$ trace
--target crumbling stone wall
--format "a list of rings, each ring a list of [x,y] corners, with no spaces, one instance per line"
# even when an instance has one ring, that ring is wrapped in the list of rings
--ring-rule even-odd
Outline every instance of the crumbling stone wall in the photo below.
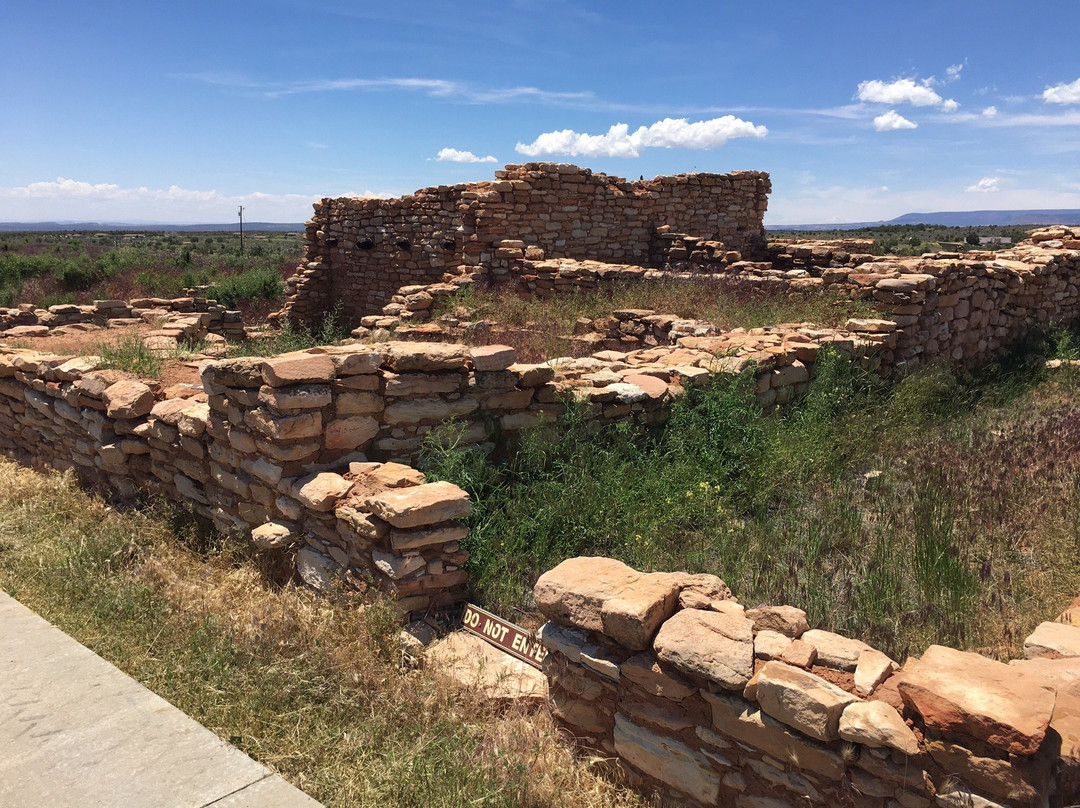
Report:
[[[819,347],[830,343],[854,355],[857,338],[848,332],[789,330],[782,332],[734,335],[725,341],[721,359],[713,342],[551,364],[520,364],[512,348],[402,342],[327,347],[269,358],[254,357],[208,361],[201,367],[201,386],[179,385],[165,391],[121,372],[101,369],[98,357],[74,358],[21,350],[0,354],[0,451],[37,467],[76,470],[83,479],[127,499],[161,494],[189,506],[224,531],[240,531],[264,549],[297,548],[298,571],[313,585],[325,587],[337,576],[394,595],[408,612],[448,604],[465,596],[462,518],[470,513],[466,492],[444,483],[426,484],[421,474],[397,461],[412,462],[429,432],[449,418],[457,421],[456,443],[492,450],[517,431],[554,419],[571,399],[580,402],[598,421],[658,422],[666,418],[675,395],[718,374],[736,374],[752,366],[763,406],[789,400],[807,385]]]
[[[436,283],[448,275],[497,265],[518,255],[527,244],[547,256],[647,263],[653,253],[658,228],[677,227],[752,257],[762,257],[765,245],[762,221],[770,188],[768,175],[762,172],[736,172],[729,174],[688,174],[630,182],[567,164],[534,163],[508,166],[490,182],[432,187],[398,199],[325,199],[318,203],[306,231],[305,255],[295,276],[288,281],[287,302],[281,315],[313,323],[339,303],[350,321],[378,312],[401,286]]]
[[[857,240],[826,244],[816,251],[806,243],[781,244],[784,269],[769,262],[736,261],[678,272],[588,260],[518,258],[507,271],[520,295],[544,299],[567,292],[599,290],[616,283],[708,283],[737,294],[808,295],[825,291],[870,303],[876,308],[876,317],[849,320],[844,328],[864,338],[887,343],[877,362],[883,373],[906,372],[928,362],[941,362],[951,367],[969,367],[988,360],[1040,325],[1066,325],[1080,318],[1080,228],[1042,228],[1008,251],[967,253],[941,252],[913,258],[881,257],[847,251],[861,246]],[[401,289],[381,314],[364,318],[357,335],[378,328],[394,329],[407,339],[409,323],[425,323],[434,301],[476,281],[475,276],[461,276],[451,283]],[[655,322],[631,324],[625,316],[620,324],[604,317],[588,327],[582,345],[591,338],[596,348],[631,350],[642,343],[636,337],[651,334],[652,344],[667,345],[666,329],[656,330]],[[435,324],[415,329],[427,339],[439,339],[442,330]],[[673,316],[650,311],[643,316],[672,320]],[[450,339],[460,339],[460,334],[451,330]]]
[[[80,333],[103,328],[136,324],[153,324],[160,331],[148,336],[172,337],[174,341],[194,342],[212,333],[230,341],[240,341],[246,338],[241,312],[228,309],[214,300],[195,295],[177,298],[140,298],[129,301],[117,300],[96,300],[90,304],[57,304],[42,310],[26,303],[7,309],[0,309],[0,335],[20,339]]]
[[[860,641],[809,627],[803,610],[785,604],[744,609],[717,576],[680,573],[642,574],[611,558],[575,558],[542,575],[535,587],[536,604],[549,621],[540,631],[553,712],[580,744],[615,758],[643,792],[658,792],[679,804],[757,808],[865,806],[874,808],[1072,806],[1080,795],[1080,628],[1071,625],[1080,609],[1073,609],[1054,622],[1043,623],[1025,643],[1025,659],[1006,663],[936,645],[902,665]]]

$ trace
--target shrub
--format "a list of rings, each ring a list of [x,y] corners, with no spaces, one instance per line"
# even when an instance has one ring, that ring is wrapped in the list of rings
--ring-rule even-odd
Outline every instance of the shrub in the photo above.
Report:
[[[110,343],[103,343],[98,346],[98,352],[104,361],[104,368],[124,371],[144,377],[155,378],[161,375],[163,367],[162,359],[151,350],[142,338],[136,335],[122,335]]]

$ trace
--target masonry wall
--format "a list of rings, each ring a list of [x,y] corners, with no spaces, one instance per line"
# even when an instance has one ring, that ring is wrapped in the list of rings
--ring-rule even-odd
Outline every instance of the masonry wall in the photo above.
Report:
[[[570,559],[542,576],[534,587],[537,606],[550,621],[540,631],[553,711],[566,730],[584,746],[616,760],[641,791],[656,792],[678,804],[756,808],[863,806],[870,808],[1068,806],[1080,799],[1080,628],[1067,624],[1074,614],[1041,625],[1025,644],[1026,659],[1007,664],[937,645],[902,666],[859,640],[809,628],[804,611],[789,605],[742,607],[717,576],[680,573],[642,574],[611,558]]]
[[[723,243],[750,256],[763,256],[765,244],[762,221],[770,188],[768,175],[762,172],[736,172],[729,174],[689,174],[632,182],[564,164],[534,163],[508,166],[491,182],[432,187],[398,199],[325,199],[318,203],[306,233],[305,256],[295,276],[288,281],[286,306],[281,315],[313,323],[339,303],[350,321],[379,311],[401,286],[434,283],[473,268],[496,268],[531,247],[538,255],[649,263],[658,227],[669,226]]]

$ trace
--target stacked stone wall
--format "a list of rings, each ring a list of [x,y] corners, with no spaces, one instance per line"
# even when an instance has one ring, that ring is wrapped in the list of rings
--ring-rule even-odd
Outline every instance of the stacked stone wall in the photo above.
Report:
[[[0,337],[21,339],[74,334],[105,328],[137,324],[152,324],[162,332],[159,336],[168,336],[191,343],[211,333],[232,341],[240,341],[246,338],[241,312],[228,309],[214,300],[195,295],[178,298],[140,298],[129,301],[117,300],[97,300],[87,305],[59,304],[42,309],[26,304],[7,309],[0,309]]]
[[[306,230],[305,257],[287,287],[287,303],[281,314],[304,322],[315,322],[339,304],[350,322],[378,312],[401,286],[436,283],[475,268],[496,272],[531,248],[538,255],[646,263],[655,252],[658,231],[673,226],[749,256],[763,257],[765,248],[763,220],[770,184],[766,173],[688,174],[630,182],[566,164],[533,163],[507,166],[490,182],[432,187],[398,199],[325,199],[318,203]]]
[[[679,573],[642,574],[611,558],[571,558],[541,577],[534,588],[537,605],[549,621],[539,633],[549,653],[545,663],[554,714],[581,745],[615,759],[638,787],[681,804],[751,808],[862,806],[873,808],[1069,806],[1080,796],[1080,628],[1066,624],[1077,617],[1077,609],[1039,627],[1025,644],[1026,659],[1006,663],[936,645],[902,665],[860,641],[809,627],[804,611],[788,605],[743,608],[717,576]]]
[[[803,266],[783,269],[768,262],[740,261],[715,269],[676,272],[632,265],[568,259],[516,259],[509,272],[518,295],[545,299],[557,294],[602,290],[617,283],[679,283],[714,284],[734,294],[807,296],[824,291],[874,305],[876,317],[850,320],[844,328],[863,337],[886,336],[888,344],[878,363],[883,373],[905,372],[932,361],[963,369],[987,361],[1037,327],[1068,324],[1080,317],[1080,228],[1048,228],[1031,232],[1031,238],[1011,249],[996,252],[936,253],[914,258],[879,257],[837,250],[831,243],[798,259],[789,244],[782,247]],[[415,307],[400,293],[382,315],[365,318],[358,333],[368,334],[372,328],[393,329],[426,321],[435,301],[478,279],[464,275],[454,283],[409,288],[410,300],[423,300]],[[611,318],[601,318],[585,330],[600,335],[587,338],[607,349],[630,350],[637,346],[629,325],[615,324]],[[643,330],[635,325],[637,331],[656,334],[653,344],[665,345],[667,337],[649,325]],[[442,329],[433,326],[419,331],[428,339],[438,339]],[[466,328],[446,331],[448,338],[460,339]],[[647,316],[671,320],[680,318],[648,311]],[[604,322],[622,331],[615,334]]]

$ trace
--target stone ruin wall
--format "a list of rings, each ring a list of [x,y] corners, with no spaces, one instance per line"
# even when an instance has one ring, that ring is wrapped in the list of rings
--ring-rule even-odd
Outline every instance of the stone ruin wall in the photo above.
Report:
[[[1006,663],[936,645],[901,665],[859,640],[809,627],[803,610],[784,605],[743,608],[717,576],[680,573],[642,574],[611,558],[575,558],[542,575],[535,587],[536,604],[549,621],[538,633],[549,654],[545,662],[553,713],[580,745],[614,761],[635,787],[681,805],[764,808],[852,806],[862,808],[982,808],[1071,806],[1080,798],[1080,626],[1080,599],[1055,622],[1043,622],[1025,642],[1025,659]]]
[[[89,304],[57,304],[42,310],[26,303],[0,311],[0,337],[20,339],[74,334],[127,325],[146,324],[155,326],[156,330],[144,336],[153,347],[166,347],[152,343],[156,336],[165,341],[172,339],[174,348],[177,342],[196,342],[212,334],[229,341],[237,342],[247,339],[241,311],[229,310],[215,300],[193,294],[178,298],[139,298],[131,300],[96,300]]]
[[[430,284],[474,269],[497,270],[528,246],[549,257],[573,257],[647,264],[656,251],[657,233],[671,227],[703,235],[749,257],[765,257],[763,219],[771,186],[767,173],[687,174],[631,182],[567,164],[532,163],[506,166],[494,181],[427,188],[399,199],[322,199],[306,229],[305,255],[295,276],[287,282],[287,303],[280,316],[315,324],[338,303],[351,323],[380,310],[402,286]]]
[[[614,284],[695,282],[713,284],[734,294],[803,296],[825,292],[873,304],[875,317],[849,320],[844,329],[866,340],[885,343],[875,362],[883,374],[906,372],[933,361],[964,369],[992,358],[1039,326],[1068,324],[1080,317],[1080,228],[1041,228],[1010,250],[959,254],[943,252],[911,259],[847,251],[868,245],[867,241],[770,243],[771,262],[738,261],[715,269],[694,264],[689,271],[674,271],[587,260],[518,258],[509,271],[519,295],[544,299],[556,294],[601,290]],[[711,324],[656,312],[630,310],[597,319],[572,341],[583,349],[623,351],[674,344],[684,335],[715,335],[721,330]],[[428,320],[436,301],[453,295],[463,286],[477,282],[475,274],[424,287],[412,286],[399,290],[382,314],[364,317],[356,334],[392,328],[397,339],[461,339],[466,328],[446,328]]]
[[[464,519],[470,510],[467,493],[447,483],[429,483],[407,464],[368,461],[368,457],[407,457],[416,440],[452,412],[461,417],[466,442],[495,442],[558,411],[562,395],[574,398],[604,420],[658,420],[678,390],[753,366],[762,403],[787,401],[807,385],[819,350],[827,344],[857,355],[883,346],[848,333],[791,327],[681,339],[678,346],[586,358],[565,369],[517,364],[510,348],[408,343],[330,347],[276,357],[218,360],[203,366],[201,394],[163,399],[149,386],[120,373],[95,369],[95,362],[23,351],[0,357],[0,449],[36,466],[74,469],[86,480],[128,496],[162,493],[189,505],[223,530],[249,532],[260,549],[297,548],[299,574],[314,587],[372,586],[395,598],[403,612],[418,612],[459,601],[465,594]],[[547,665],[555,714],[581,742],[621,759],[642,790],[660,789],[682,803],[760,808],[837,805],[907,808],[954,806],[1068,805],[1080,771],[1080,671],[1074,659],[1021,664],[1033,670],[1025,680],[1019,668],[935,646],[899,671],[882,654],[836,634],[808,631],[800,611],[786,606],[744,611],[715,577],[633,573],[615,561],[576,574],[570,561],[540,579],[535,600],[550,622],[540,635],[551,652]],[[1026,642],[1032,656],[1080,656],[1079,628],[1046,623]],[[962,714],[942,704],[937,687],[961,702]],[[980,710],[983,704],[1008,705],[1005,716]],[[963,680],[959,696],[947,684]]]
[[[127,500],[162,494],[212,521],[219,530],[249,535],[261,550],[298,549],[297,567],[305,581],[324,589],[335,577],[378,588],[398,601],[403,611],[418,612],[459,601],[466,589],[463,517],[470,513],[466,492],[445,483],[426,484],[411,466],[429,432],[448,419],[456,421],[455,443],[491,452],[511,441],[515,432],[554,420],[572,400],[599,423],[627,420],[653,424],[665,420],[675,397],[715,376],[753,368],[760,402],[766,406],[789,401],[806,388],[819,350],[828,344],[854,358],[879,344],[844,331],[794,328],[637,353],[585,359],[558,367],[518,363],[513,349],[502,346],[471,348],[458,344],[398,342],[324,347],[270,358],[250,357],[207,361],[201,367],[201,386],[181,385],[164,390],[121,372],[101,369],[97,357],[70,358],[16,348],[0,355],[0,451],[36,468],[73,469],[84,481]]]

